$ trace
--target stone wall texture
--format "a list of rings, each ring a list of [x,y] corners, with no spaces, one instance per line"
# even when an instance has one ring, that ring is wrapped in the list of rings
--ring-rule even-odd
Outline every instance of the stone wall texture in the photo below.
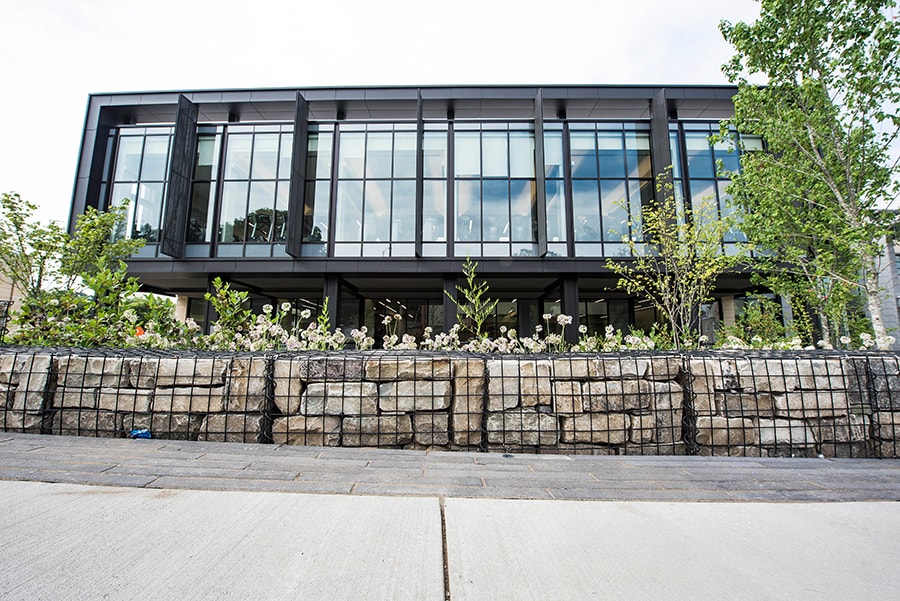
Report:
[[[370,352],[214,354],[101,350],[31,349],[0,347],[0,427],[7,431],[127,438],[136,430],[147,430],[154,438],[305,445],[589,454],[688,454],[750,456],[900,457],[900,356],[889,353],[663,353],[536,356],[488,356],[418,352]]]

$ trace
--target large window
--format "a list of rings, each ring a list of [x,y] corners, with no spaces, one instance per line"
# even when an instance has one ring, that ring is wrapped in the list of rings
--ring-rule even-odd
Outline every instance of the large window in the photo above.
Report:
[[[335,256],[368,257],[411,256],[415,255],[416,193],[416,124],[342,124],[340,128],[337,193],[335,204],[335,225],[334,240]]]
[[[459,123],[454,125],[455,195],[455,256],[536,256],[537,229],[535,181],[534,135],[527,124],[504,123],[480,124]]]
[[[186,242],[191,243],[207,243],[211,242],[215,203],[216,181],[221,136],[216,133],[216,127],[201,129],[198,136],[191,195],[191,203]]]
[[[720,132],[718,123],[684,123],[684,156],[687,169],[687,184],[691,206],[696,211],[703,207],[711,207],[713,216],[723,217],[732,213],[731,199],[726,190],[731,182],[729,172],[736,172],[740,170],[739,151],[731,148],[735,145],[724,141],[710,144],[709,137]],[[723,240],[726,252],[732,252],[736,243],[746,241],[746,236],[735,226],[726,233]],[[741,135],[740,139],[746,151],[761,150],[763,146],[760,138],[756,136]],[[680,169],[674,172],[677,181],[682,184],[682,175]],[[737,137],[737,133],[733,131],[732,136]]]
[[[629,254],[628,248],[622,238],[641,239],[640,228],[641,209],[653,198],[653,175],[651,166],[649,133],[647,124],[611,123],[571,123],[570,128],[570,140],[572,187],[572,213],[576,256],[616,256]]]
[[[292,125],[239,125],[227,127],[219,217],[218,242],[218,256],[271,256],[271,243],[283,243],[286,236],[287,215],[292,153]]]
[[[158,243],[161,235],[161,218],[165,195],[172,135],[172,127],[124,127],[119,129],[115,165],[112,178],[112,190],[109,202],[111,206],[117,206],[128,200],[127,220],[118,227],[116,237],[142,238],[148,243]]]
[[[332,125],[312,125],[309,137],[308,149],[306,191],[303,218],[303,234],[301,251],[304,256],[325,256],[327,252],[327,243],[329,239],[329,226],[331,179],[334,134]]]

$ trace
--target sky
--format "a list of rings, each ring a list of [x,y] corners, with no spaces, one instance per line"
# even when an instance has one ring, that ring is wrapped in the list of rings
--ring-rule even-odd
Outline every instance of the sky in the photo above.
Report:
[[[758,16],[759,6],[755,0],[464,0],[384,0],[377,2],[358,0],[81,0],[0,0],[0,83],[0,116],[0,192],[16,192],[39,206],[38,218],[67,221],[88,95],[92,93],[233,88],[377,85],[552,84],[727,84],[719,68],[733,53],[716,28],[720,20],[751,22]]]

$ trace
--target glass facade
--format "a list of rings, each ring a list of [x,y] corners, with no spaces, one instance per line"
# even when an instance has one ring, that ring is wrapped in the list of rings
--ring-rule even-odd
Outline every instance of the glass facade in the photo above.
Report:
[[[124,127],[119,130],[118,142],[111,180],[110,205],[116,206],[128,201],[126,221],[119,226],[117,237],[140,238],[151,244],[159,242],[161,233],[161,221],[165,195],[173,131],[172,127]]]

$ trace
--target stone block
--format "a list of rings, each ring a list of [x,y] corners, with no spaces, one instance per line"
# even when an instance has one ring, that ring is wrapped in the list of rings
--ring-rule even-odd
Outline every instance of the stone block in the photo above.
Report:
[[[826,442],[818,444],[816,448],[823,456],[830,458],[854,458],[877,457],[874,450],[875,441],[871,440],[864,442],[842,443]]]
[[[675,380],[681,373],[683,366],[683,358],[679,356],[655,356],[650,358],[650,364],[644,377],[645,379],[662,381],[665,380]]]
[[[98,398],[98,409],[126,412],[138,412],[145,413],[151,411],[154,391],[145,389],[107,388],[99,389]]]
[[[554,410],[557,414],[579,414],[584,413],[582,389],[582,382],[573,380],[558,380],[553,382],[553,388]]]
[[[40,433],[42,429],[45,415],[41,412],[30,412],[7,409],[0,409],[0,427],[4,431],[10,432],[31,433]]]
[[[532,407],[538,405],[550,405],[552,398],[550,379],[550,360],[516,359],[487,360],[488,382],[488,407],[490,411],[498,411],[519,406],[524,407]]]
[[[191,387],[156,388],[153,396],[152,409],[153,413],[215,413],[224,411],[224,398],[225,386],[211,388],[194,386]]]
[[[697,418],[697,443],[703,446],[735,446],[754,445],[759,441],[757,430],[754,425],[752,420],[743,418],[728,418],[717,416],[702,416]]]
[[[628,379],[624,380],[611,380],[589,381],[583,385],[584,408],[591,412],[608,412],[642,410],[650,408],[653,401],[653,387],[650,382],[643,380]]]
[[[230,362],[230,358],[220,357],[187,357],[143,357],[129,361],[130,382],[133,387],[139,388],[219,386],[226,384],[226,375]]]
[[[121,436],[121,430],[116,413],[108,411],[100,411],[92,409],[74,409],[62,409],[55,414],[52,429],[52,433],[56,435],[81,436],[113,438]]]
[[[286,359],[290,364],[290,370],[291,377],[296,377],[305,382],[359,381],[363,379],[363,357],[353,356],[345,353],[335,355],[325,356],[306,355],[294,356]]]
[[[432,357],[418,358],[403,356],[382,355],[378,357],[367,359],[365,363],[365,379],[379,381],[404,380],[449,380],[451,376],[451,360],[446,357]]]
[[[376,415],[378,390],[375,382],[334,382],[320,383],[309,383],[300,400],[299,412],[304,415]]]
[[[669,381],[652,381],[649,383],[652,400],[651,407],[656,410],[682,409],[684,402],[684,389],[678,383]]]
[[[449,442],[449,414],[445,412],[432,413],[430,412],[422,412],[413,415],[414,441],[419,444],[428,446],[441,445],[447,445]]]
[[[55,390],[53,397],[53,407],[60,408],[89,408],[93,409],[97,407],[97,402],[98,390],[95,388],[64,388],[60,387]]]
[[[785,447],[807,447],[815,445],[816,441],[813,432],[803,420],[776,419],[760,419],[758,423],[759,431],[759,444],[764,446]]]
[[[659,411],[643,415],[631,416],[631,430],[629,438],[630,442],[644,444],[648,443],[667,444],[682,441],[682,424],[683,410],[678,410]]]
[[[869,439],[870,421],[867,415],[852,415],[833,418],[805,419],[817,442],[845,443],[865,441]]]
[[[163,413],[141,414],[122,414],[122,429],[126,437],[132,429],[149,429],[153,438],[176,440],[197,440],[205,416],[201,415],[184,413]]]
[[[275,358],[273,374],[274,384],[273,394],[275,404],[284,415],[294,415],[300,413],[301,398],[306,385],[300,375],[302,361],[301,357]]]
[[[572,417],[560,416],[560,431],[561,441],[565,443],[582,443],[616,445],[622,444],[628,440],[631,420],[630,416],[620,413],[588,413]]]
[[[877,412],[873,414],[873,424],[874,428],[873,432],[875,437],[884,440],[896,440],[900,439],[900,412]]]
[[[744,391],[716,393],[716,407],[728,417],[755,417],[759,416],[772,417],[774,413],[773,395],[768,392]]]
[[[721,400],[722,394],[721,392],[695,392],[692,396],[693,407],[695,412],[699,415],[713,415],[717,414],[717,402]]]
[[[53,358],[49,355],[17,355],[13,362],[16,373],[10,375],[10,379],[18,382],[9,408],[16,410],[35,411],[45,409],[45,396],[48,386]]]
[[[485,389],[484,370],[484,361],[480,359],[453,359],[453,395],[451,403],[452,436],[454,444],[466,446],[480,445],[482,436],[482,415],[484,408],[484,393]]]
[[[413,438],[413,433],[411,416],[407,415],[396,414],[391,416],[369,417],[343,417],[342,422],[342,446],[369,446],[373,447],[405,445],[411,442]]]
[[[562,380],[585,380],[593,377],[597,377],[597,359],[582,357],[561,357],[551,359],[551,371],[553,379]]]
[[[433,411],[449,408],[451,398],[450,381],[421,380],[417,381],[405,380],[403,381],[382,383],[378,387],[378,405],[382,412],[398,413],[416,411]]]
[[[268,358],[261,356],[256,357],[235,357],[232,361],[227,373],[226,396],[225,407],[228,412],[263,412],[266,408],[266,369]]]
[[[688,359],[688,371],[691,378],[692,390],[696,393],[706,393],[736,389],[740,387],[740,378],[738,372],[738,363],[743,370],[746,360],[739,361],[730,357],[724,356],[719,357],[692,358]]]
[[[876,410],[900,410],[900,375],[890,374],[873,374],[871,378],[872,390],[872,403]]]
[[[608,380],[626,379],[633,378],[643,378],[647,372],[650,366],[650,358],[620,354],[611,356],[603,356],[595,361],[595,369],[596,375],[592,377]]]
[[[57,357],[58,386],[69,388],[99,388],[104,387],[115,388],[127,385],[130,378],[128,366],[122,357],[106,356],[93,356],[63,355]]]
[[[261,442],[264,419],[261,414],[234,413],[220,413],[205,416],[198,435],[198,440],[216,442],[255,443]]]
[[[849,411],[849,402],[846,392],[835,390],[825,390],[821,391],[797,391],[774,395],[773,398],[776,415],[786,417],[803,417],[812,418],[821,416],[846,415]]]
[[[341,423],[340,417],[322,416],[316,416],[310,417],[296,415],[275,419],[272,426],[272,437],[275,444],[319,446],[336,446],[340,445]]]
[[[877,440],[874,443],[873,453],[875,457],[882,458],[900,458],[900,441],[894,440],[885,441]]]
[[[551,446],[556,444],[559,439],[559,427],[557,418],[549,414],[537,412],[533,409],[523,409],[519,408],[500,412],[489,413],[487,420],[487,436],[490,443],[505,445],[532,445]]]

